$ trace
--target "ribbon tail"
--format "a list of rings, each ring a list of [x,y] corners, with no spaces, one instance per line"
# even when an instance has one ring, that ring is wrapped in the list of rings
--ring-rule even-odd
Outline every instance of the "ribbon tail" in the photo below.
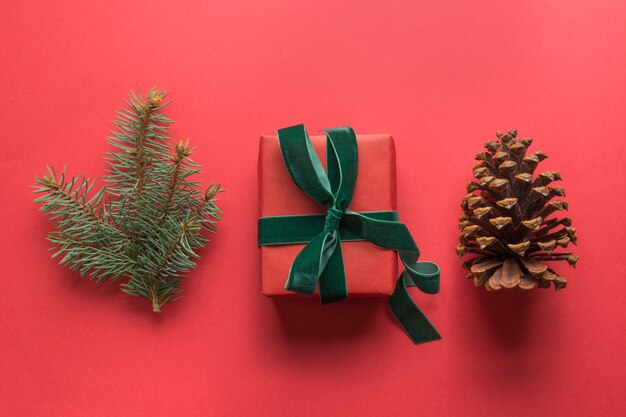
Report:
[[[346,212],[344,218],[347,225],[373,244],[385,248],[397,251],[405,269],[398,279],[394,293],[390,296],[389,300],[392,310],[414,343],[421,343],[434,340],[441,339],[440,335],[425,315],[413,301],[408,292],[407,286],[416,286],[421,291],[428,294],[436,294],[439,290],[440,270],[438,266],[431,262],[418,262],[419,250],[405,225],[398,221],[388,221],[371,218],[355,212]]]
[[[403,259],[403,255],[401,252],[400,255],[401,259],[405,267],[405,271],[403,274],[403,279],[406,287],[414,286],[418,287],[423,292],[429,294],[435,294],[439,292],[440,284],[440,269],[438,265],[432,262],[426,261],[422,261],[416,262]]]
[[[441,336],[426,316],[415,303],[408,292],[403,278],[404,274],[398,279],[394,293],[389,298],[389,303],[394,314],[414,344],[418,344],[441,339]]]
[[[289,276],[284,288],[290,291],[309,296],[313,295],[315,288],[320,277],[331,257],[337,245],[338,240],[335,233],[330,233],[324,232],[319,234],[308,243],[296,257],[289,272]]]
[[[342,247],[340,241],[336,245],[335,251],[330,258],[319,280],[319,291],[321,304],[326,304],[341,301],[347,298],[348,294],[345,271],[342,252]]]

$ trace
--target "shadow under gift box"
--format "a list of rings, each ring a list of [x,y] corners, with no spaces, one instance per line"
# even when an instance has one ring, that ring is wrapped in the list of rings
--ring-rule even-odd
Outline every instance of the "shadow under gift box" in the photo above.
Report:
[[[352,202],[347,209],[358,212],[397,210],[395,146],[392,136],[386,134],[357,135],[358,153],[358,174]],[[326,214],[326,209],[312,199],[299,189],[290,177],[282,157],[277,136],[262,136],[260,140],[259,162],[258,166],[260,217],[311,214]],[[393,293],[398,276],[397,255],[395,251],[384,249],[366,241],[342,242],[342,247],[349,297],[378,296],[387,296]],[[284,288],[292,264],[298,253],[304,248],[305,244],[289,244],[285,245],[261,246],[261,271],[262,293],[268,296],[302,296],[289,291]],[[326,168],[326,137],[322,135],[309,137],[321,162]],[[318,287],[314,293],[318,295]]]

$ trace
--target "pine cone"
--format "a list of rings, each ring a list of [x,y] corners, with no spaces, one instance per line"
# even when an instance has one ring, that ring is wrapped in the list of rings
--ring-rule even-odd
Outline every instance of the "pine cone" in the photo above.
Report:
[[[572,253],[555,253],[556,247],[567,248],[570,243],[576,244],[576,232],[569,217],[558,219],[554,213],[568,209],[568,201],[552,198],[565,196],[563,187],[548,185],[562,178],[558,171],[549,171],[533,176],[537,165],[548,156],[540,151],[527,155],[527,150],[533,140],[528,138],[518,139],[516,130],[512,130],[506,134],[496,133],[498,140],[485,143],[486,152],[481,152],[476,155],[478,162],[472,171],[477,181],[470,182],[467,187],[468,194],[464,196],[461,205],[465,215],[459,219],[460,243],[455,249],[459,258],[467,254],[479,255],[465,262],[462,266],[469,270],[468,278],[473,278],[475,286],[483,286],[488,290],[519,287],[526,290],[537,287],[548,288],[552,282],[556,290],[564,288],[568,282],[543,262],[548,261],[566,261],[574,268],[579,257]]]

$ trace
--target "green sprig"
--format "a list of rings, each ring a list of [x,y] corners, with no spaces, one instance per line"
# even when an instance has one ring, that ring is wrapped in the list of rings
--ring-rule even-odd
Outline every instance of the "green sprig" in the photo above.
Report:
[[[216,233],[221,212],[216,205],[216,195],[223,191],[219,184],[211,184],[204,192],[200,191],[200,184],[191,178],[200,171],[200,167],[190,157],[194,149],[183,141],[173,144],[168,135],[168,126],[173,123],[162,111],[170,103],[165,101],[167,93],[157,89],[151,89],[144,99],[132,91],[126,103],[128,107],[120,109],[114,123],[118,129],[108,139],[115,150],[105,154],[109,165],[105,187],[95,190],[95,181],[81,175],[68,178],[64,169],[59,176],[51,166],[44,176],[36,177],[36,188],[34,193],[41,194],[35,201],[56,225],[56,229],[47,236],[53,244],[53,258],[59,258],[62,264],[101,283],[123,277],[122,291],[130,295],[146,298],[151,301],[153,311],[159,312],[166,303],[180,299],[181,279],[196,263],[199,258],[196,251],[208,242],[207,233]]]

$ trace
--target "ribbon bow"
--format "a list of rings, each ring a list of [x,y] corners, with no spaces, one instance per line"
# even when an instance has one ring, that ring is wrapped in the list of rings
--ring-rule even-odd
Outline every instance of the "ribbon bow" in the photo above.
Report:
[[[326,215],[276,216],[259,219],[259,245],[307,243],[292,263],[285,289],[311,297],[319,281],[320,301],[324,304],[343,300],[348,296],[341,244],[342,240],[347,241],[366,240],[380,247],[397,251],[405,268],[398,280],[394,292],[389,299],[392,310],[414,343],[420,343],[442,338],[437,331],[411,298],[406,286],[415,286],[425,293],[432,294],[439,292],[439,267],[431,262],[418,262],[419,251],[406,226],[398,220],[398,215],[396,211],[356,212],[347,209],[352,199],[357,177],[358,155],[356,136],[350,126],[325,130],[327,141],[327,172],[325,172],[303,125],[298,125],[279,130],[278,137],[283,159],[290,175],[297,186],[310,197],[327,209]]]

